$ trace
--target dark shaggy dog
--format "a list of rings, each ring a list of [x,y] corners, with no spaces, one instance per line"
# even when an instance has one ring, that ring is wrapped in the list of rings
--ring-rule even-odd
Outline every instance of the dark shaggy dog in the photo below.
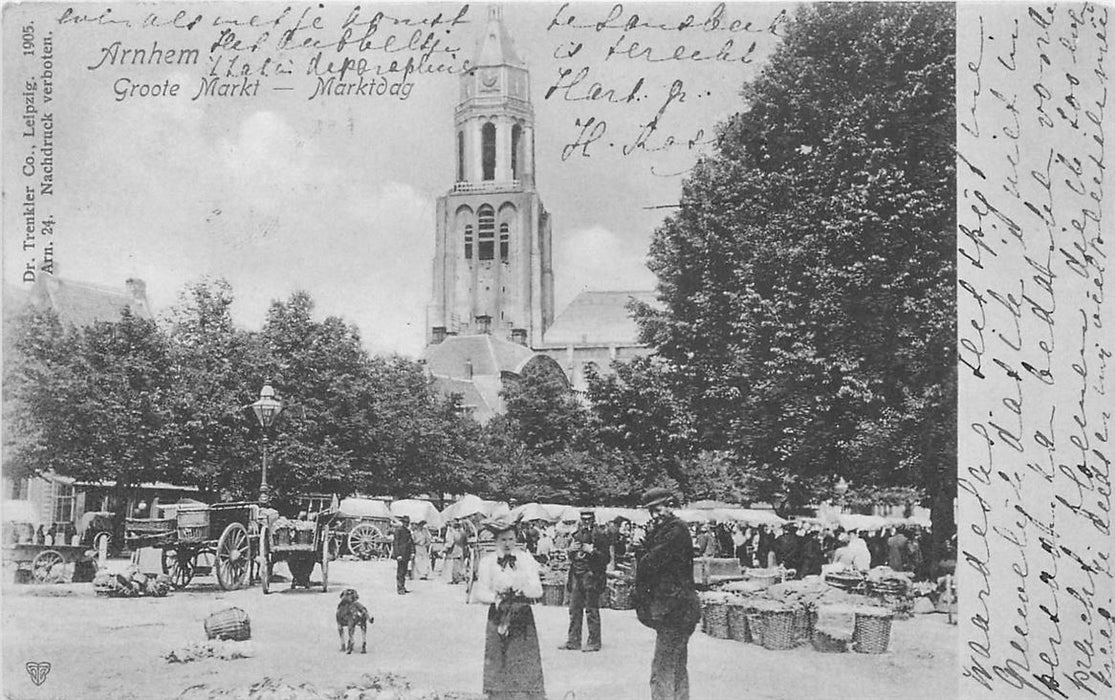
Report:
[[[369,616],[367,608],[362,604],[358,602],[359,598],[357,591],[353,589],[345,589],[340,595],[340,602],[337,608],[336,618],[341,645],[340,650],[351,654],[354,648],[354,633],[358,626],[362,634],[361,653],[366,653],[366,641],[367,625],[375,622],[374,618]],[[347,644],[345,632],[346,628],[348,632]]]

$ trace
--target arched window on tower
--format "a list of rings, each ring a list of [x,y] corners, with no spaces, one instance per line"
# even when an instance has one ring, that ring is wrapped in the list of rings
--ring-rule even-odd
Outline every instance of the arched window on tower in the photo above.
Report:
[[[500,224],[499,249],[500,258],[501,262],[507,262],[509,257],[509,224],[505,222]]]
[[[473,249],[474,233],[473,226],[471,224],[464,226],[464,251],[466,260],[471,260],[473,256]]]
[[[486,122],[482,128],[482,164],[483,174],[482,179],[485,181],[492,181],[495,179],[496,159],[496,126],[490,122]]]
[[[482,261],[494,259],[494,244],[495,222],[494,210],[490,206],[486,206],[479,209],[478,220],[477,258]]]
[[[457,132],[457,181],[462,183],[465,179],[465,155],[464,132]]]
[[[520,168],[521,158],[520,154],[521,146],[522,127],[518,124],[514,124],[511,133],[511,159],[512,179],[516,180],[520,179]]]

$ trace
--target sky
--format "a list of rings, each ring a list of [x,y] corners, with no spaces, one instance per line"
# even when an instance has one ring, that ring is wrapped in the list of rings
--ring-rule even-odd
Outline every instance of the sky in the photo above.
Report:
[[[34,77],[36,115],[53,114],[54,194],[37,198],[37,219],[53,217],[55,273],[64,278],[121,287],[129,276],[144,279],[155,312],[167,312],[187,283],[207,277],[228,279],[235,293],[234,318],[246,328],[259,328],[271,301],[303,288],[315,299],[319,315],[338,315],[357,325],[369,350],[417,356],[423,351],[425,307],[431,299],[435,201],[453,185],[453,110],[459,98],[457,75],[417,74],[405,99],[397,95],[315,97],[310,58],[320,50],[325,61],[347,56],[381,66],[421,52],[334,47],[346,19],[363,28],[374,10],[349,4],[296,5],[281,18],[282,3],[151,5],[79,5],[67,15],[64,5],[8,7],[6,23],[34,24],[34,57],[22,56],[19,41],[4,44],[4,287],[18,286],[29,257],[43,250],[24,251],[19,197],[25,184],[41,182],[43,130],[41,119],[34,137],[23,136],[26,80]],[[707,145],[717,123],[743,107],[739,88],[755,76],[779,38],[766,27],[791,5],[764,4],[573,4],[504,4],[505,22],[531,73],[538,190],[553,219],[557,310],[584,289],[653,289],[655,281],[645,262],[653,231],[677,201],[685,172]],[[437,41],[430,63],[458,69],[473,53],[486,19],[487,5],[374,5],[385,14],[370,41],[404,47],[414,31],[433,32]],[[227,62],[234,57],[258,70],[266,57],[291,69],[290,75],[269,75],[253,95],[192,99],[217,56]],[[151,48],[156,41],[161,48],[199,49],[197,65],[114,64],[123,48]],[[180,85],[175,96],[128,95],[128,85]],[[242,46],[219,45],[220,30],[233,29]],[[23,158],[38,157],[35,176],[21,174]],[[641,149],[637,136],[661,112]],[[47,67],[52,88],[50,105],[44,104]],[[278,45],[283,31],[297,27],[284,48]],[[439,13],[458,24],[428,22]],[[51,51],[49,65],[43,58],[48,33]],[[635,100],[622,101],[641,80]],[[313,39],[327,48],[296,46]]]

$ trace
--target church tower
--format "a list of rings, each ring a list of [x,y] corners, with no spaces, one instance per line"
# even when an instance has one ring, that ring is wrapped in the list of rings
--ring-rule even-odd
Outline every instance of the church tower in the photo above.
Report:
[[[460,76],[460,98],[454,114],[455,138],[454,161],[455,185],[437,201],[436,242],[434,262],[434,298],[427,310],[427,344],[438,344],[448,336],[486,334],[529,347],[537,346],[554,318],[551,234],[551,221],[536,190],[534,159],[534,118],[527,67],[517,54],[503,21],[502,7],[494,6],[488,9],[487,21],[469,69]]]

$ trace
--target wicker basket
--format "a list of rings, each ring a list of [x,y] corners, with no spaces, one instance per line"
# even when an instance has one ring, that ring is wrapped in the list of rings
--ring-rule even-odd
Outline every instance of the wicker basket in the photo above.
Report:
[[[728,603],[717,601],[710,601],[705,604],[704,611],[704,617],[707,621],[707,634],[715,638],[724,639],[730,639],[728,616]]]
[[[841,633],[837,631],[818,628],[814,630],[812,641],[812,646],[817,651],[825,653],[842,653],[847,652],[850,639],[846,633]]]
[[[204,623],[206,634],[209,639],[225,639],[239,641],[248,640],[251,636],[250,619],[243,609],[233,607],[211,614]]]
[[[741,603],[736,603],[728,606],[728,619],[729,635],[731,639],[743,642],[752,642],[752,635],[748,621],[750,616],[748,607]]]
[[[854,650],[859,653],[874,654],[881,654],[886,652],[888,648],[893,614],[885,608],[864,608],[856,611],[854,629],[852,640]]]
[[[543,583],[543,591],[542,604],[552,606],[560,606],[564,605],[565,583]]]
[[[292,543],[292,533],[290,528],[282,527],[273,531],[272,541],[273,545],[280,547],[289,547]]]
[[[783,650],[793,648],[796,644],[794,621],[794,611],[789,609],[774,611],[767,611],[763,613],[764,630],[761,643],[764,648],[772,650]]]

